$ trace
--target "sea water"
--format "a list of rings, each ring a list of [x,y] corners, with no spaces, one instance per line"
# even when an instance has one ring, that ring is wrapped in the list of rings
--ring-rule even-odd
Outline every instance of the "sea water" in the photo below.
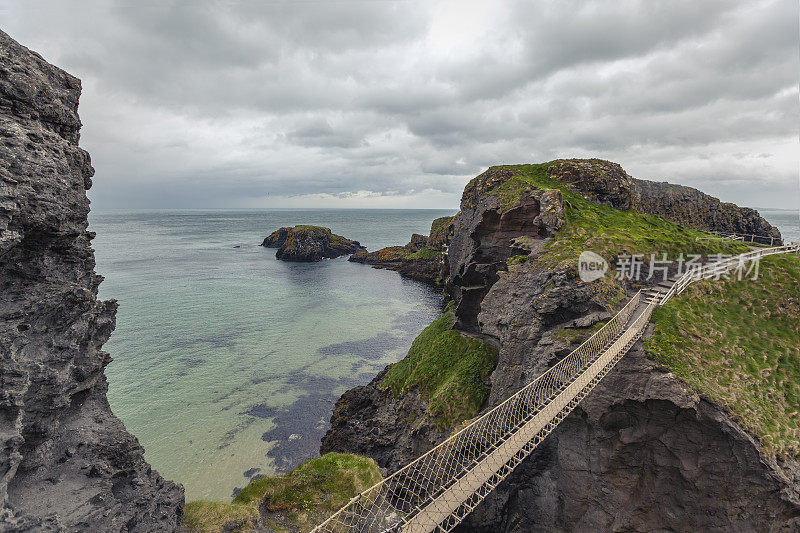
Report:
[[[279,227],[306,223],[330,227],[333,232],[361,242],[371,250],[408,242],[413,232],[427,234],[432,220],[454,211],[422,210],[228,210],[224,211],[120,211],[92,212],[89,229],[96,232],[96,271],[105,277],[99,297],[118,299],[117,326],[105,348],[115,360],[106,369],[109,383],[108,397],[113,410],[144,446],[146,459],[166,478],[183,483],[188,499],[226,499],[256,476],[283,472],[316,455],[335,401],[348,388],[368,383],[384,366],[403,358],[416,335],[441,312],[443,298],[439,291],[418,282],[404,279],[394,272],[348,262],[346,257],[314,263],[277,262],[274,249],[259,247],[264,237]]]
[[[764,209],[759,209],[760,215],[780,230],[784,241],[789,242],[789,241],[800,242],[800,215],[797,210],[786,210]]]

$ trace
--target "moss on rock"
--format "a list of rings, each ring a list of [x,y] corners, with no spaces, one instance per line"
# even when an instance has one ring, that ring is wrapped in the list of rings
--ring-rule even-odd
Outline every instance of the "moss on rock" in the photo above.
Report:
[[[447,244],[449,235],[455,219],[455,216],[451,216],[447,217],[441,217],[436,219],[432,222],[427,244],[429,248],[439,251],[442,251]]]
[[[421,249],[411,254],[405,256],[404,259],[410,260],[441,261],[442,256],[441,252],[430,248],[421,248]]]
[[[230,531],[254,531],[258,524],[265,524],[275,531],[308,532],[359,493],[380,481],[381,475],[377,465],[372,459],[351,454],[329,453],[304,463],[284,476],[258,478],[253,481],[235,497],[232,503],[201,501],[187,503],[184,523],[191,533],[218,533]]]
[[[485,403],[489,393],[488,379],[497,363],[498,350],[486,341],[465,335],[453,329],[456,317],[449,307],[443,315],[428,326],[414,341],[406,357],[391,367],[382,383],[382,387],[390,389],[397,396],[415,388],[419,390],[424,400],[428,401],[428,414],[435,419],[440,428],[447,429],[476,415]]]
[[[191,533],[245,532],[254,530],[259,519],[259,513],[256,506],[248,506],[216,501],[194,501],[186,504],[184,508],[184,524]]]

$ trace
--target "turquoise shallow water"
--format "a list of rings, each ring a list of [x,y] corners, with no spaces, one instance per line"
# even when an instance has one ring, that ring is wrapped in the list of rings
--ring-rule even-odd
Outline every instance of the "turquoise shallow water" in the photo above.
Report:
[[[225,499],[255,476],[285,471],[316,454],[335,400],[348,388],[368,382],[382,367],[403,357],[415,336],[441,312],[442,295],[420,283],[403,279],[395,273],[337,259],[310,264],[275,261],[275,250],[257,246],[266,235],[280,226],[308,223],[329,226],[336,233],[358,240],[371,250],[391,244],[405,244],[413,232],[426,234],[433,219],[453,212],[426,210],[263,210],[259,211],[177,211],[97,212],[90,215],[90,229],[96,232],[97,272],[105,276],[99,297],[119,299],[117,327],[106,347],[114,359],[107,369],[111,407],[146,449],[146,458],[164,477],[184,483],[188,500],[203,498]]]

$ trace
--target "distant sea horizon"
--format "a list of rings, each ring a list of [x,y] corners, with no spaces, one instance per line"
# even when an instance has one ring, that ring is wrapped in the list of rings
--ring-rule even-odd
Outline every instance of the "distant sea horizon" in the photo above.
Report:
[[[119,300],[116,328],[104,349],[115,359],[107,368],[110,406],[144,447],[146,460],[166,478],[184,484],[187,499],[227,499],[258,476],[279,474],[316,455],[335,401],[347,389],[367,383],[387,365],[404,357],[414,338],[440,314],[445,300],[438,290],[389,271],[347,261],[346,257],[309,264],[276,261],[275,250],[259,246],[263,238],[279,227],[304,223],[323,225],[372,249],[408,242],[412,233],[427,234],[433,219],[455,213],[451,210],[240,210],[181,210],[103,210],[90,213],[90,230],[95,231],[96,271],[107,279],[101,284],[99,298]]]
[[[454,213],[458,211],[458,207],[450,208],[445,207],[437,208],[405,208],[383,207],[305,207],[173,207],[161,208],[125,207],[106,207],[100,208],[92,207],[92,211],[97,213],[121,211],[139,211],[143,212],[150,211],[225,211],[229,210],[244,211],[357,211],[361,210],[380,211],[449,211]],[[800,213],[800,208],[755,207],[749,207],[758,211],[779,211]]]
[[[342,207],[321,208],[311,207],[294,208],[264,207],[249,208],[244,207],[204,208],[125,208],[119,207],[98,209],[92,208],[91,212],[95,214],[129,212],[197,212],[220,211],[250,212],[271,211],[286,212],[295,211],[299,212],[320,211],[374,211],[378,212],[385,211],[420,211],[443,212],[453,214],[458,213],[458,208],[441,208],[437,209],[421,208],[394,208],[388,207],[366,208]],[[780,230],[785,240],[800,242],[800,208],[752,207],[764,218]],[[404,244],[406,242],[398,242],[385,245]]]

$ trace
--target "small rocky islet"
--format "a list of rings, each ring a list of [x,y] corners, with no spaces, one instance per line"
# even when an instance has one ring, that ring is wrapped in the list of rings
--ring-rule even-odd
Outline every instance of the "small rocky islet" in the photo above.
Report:
[[[265,238],[261,245],[270,248],[277,248],[276,258],[280,260],[299,262],[316,262],[325,259],[331,259],[346,255],[352,254],[365,248],[360,243],[332,233],[331,228],[309,225],[299,225],[292,227],[284,227],[280,228]]]
[[[264,239],[261,245],[268,248],[277,248],[276,256],[278,260],[301,262],[313,262],[350,255],[349,261],[395,271],[406,277],[435,285],[441,283],[443,258],[449,233],[452,229],[454,217],[439,217],[432,222],[429,235],[413,234],[409,243],[402,246],[389,246],[371,253],[358,242],[333,233],[330,228],[310,225],[299,225],[292,227],[282,227],[272,233]]]

